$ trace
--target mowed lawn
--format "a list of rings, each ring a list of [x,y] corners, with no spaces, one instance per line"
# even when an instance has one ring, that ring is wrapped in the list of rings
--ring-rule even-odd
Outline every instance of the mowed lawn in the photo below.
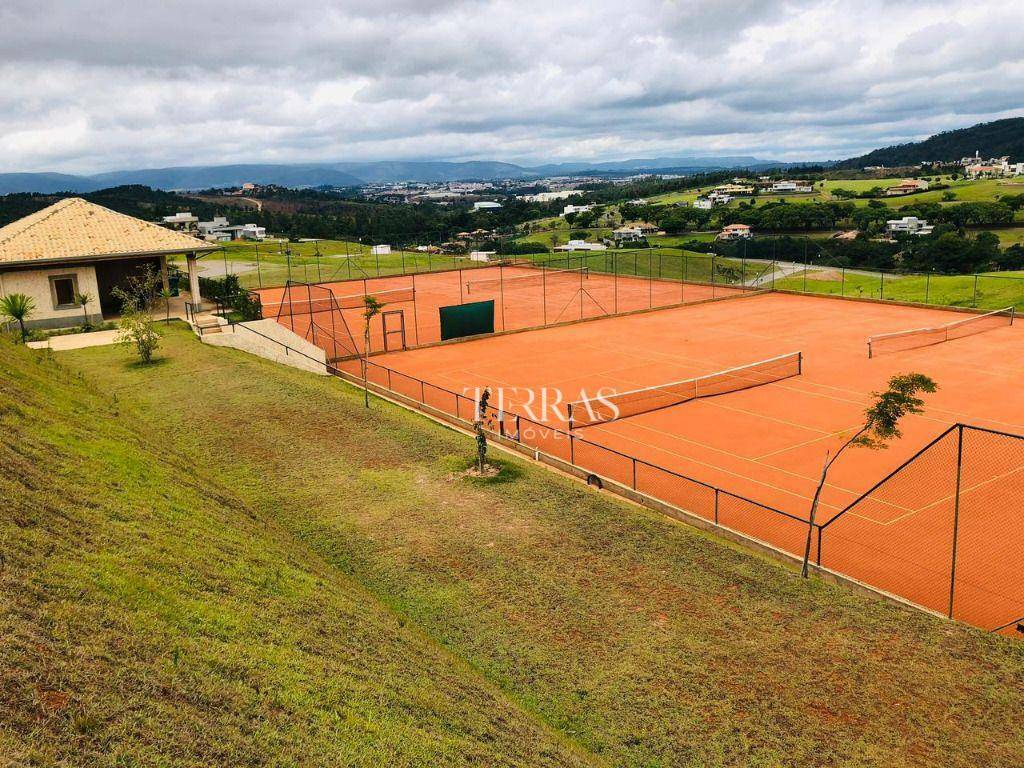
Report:
[[[287,704],[276,741],[265,743],[265,763],[287,764],[280,756],[317,703],[288,696],[277,677],[287,653],[359,655],[363,644],[387,656],[387,673],[326,663],[319,684],[342,691],[353,676],[382,697],[373,717],[392,752],[388,764],[429,765],[458,761],[424,759],[434,725],[397,728],[387,717],[423,711],[404,681],[438,673],[397,644],[408,637],[449,654],[469,678],[438,674],[431,695],[461,703],[451,715],[470,734],[481,710],[499,712],[520,735],[494,727],[495,750],[471,753],[480,743],[467,737],[464,765],[586,761],[609,766],[962,766],[1018,764],[1024,749],[1024,652],[1021,645],[815,580],[802,581],[794,570],[496,451],[504,469],[496,481],[473,481],[461,475],[474,451],[473,439],[377,399],[365,410],[360,392],[336,379],[297,372],[235,351],[204,346],[180,325],[164,335],[159,364],[134,366],[121,348],[96,348],[63,354],[59,360],[112,397],[101,406],[137,428],[151,442],[190,460],[168,469],[157,454],[138,458],[137,474],[154,461],[156,481],[126,505],[125,514],[163,486],[185,506],[198,483],[238,498],[243,508],[213,517],[208,528],[222,539],[166,541],[173,524],[133,542],[134,559],[123,564],[125,585],[102,592],[109,603],[130,605],[155,588],[174,606],[194,591],[232,594],[239,580],[252,580],[240,555],[265,541],[285,550],[291,568],[312,569],[325,599],[281,587],[275,611],[229,602],[214,624],[227,638],[237,638],[236,611],[245,611],[246,626],[274,632],[293,599],[302,603],[305,621],[266,658],[258,681],[244,678],[265,699]],[[345,614],[332,595],[335,581],[356,585],[379,603],[367,615],[393,616],[389,643],[360,634],[358,617]],[[184,557],[170,583],[140,581],[146,551],[169,565]],[[170,657],[152,670],[122,669],[121,680],[135,686],[140,674],[159,696],[161,675],[175,676]],[[129,649],[148,628],[129,621],[119,628]],[[192,545],[223,555],[215,566],[187,555]],[[277,577],[272,569],[257,580],[292,585],[291,571]],[[60,570],[80,568],[74,552],[67,552]],[[338,743],[366,738],[359,732],[337,734]],[[154,750],[164,736],[158,731],[147,740]]]
[[[934,275],[867,272],[863,270],[813,267],[774,281],[775,288],[795,291],[948,306],[994,310],[1015,306],[1024,311],[1024,276],[1016,272],[993,273],[980,275]]]

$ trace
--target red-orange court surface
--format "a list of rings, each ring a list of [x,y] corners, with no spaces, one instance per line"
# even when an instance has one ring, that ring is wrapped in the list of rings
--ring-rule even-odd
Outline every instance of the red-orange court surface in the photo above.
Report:
[[[966,316],[946,310],[772,292],[751,295],[707,286],[658,287],[658,291],[690,291],[687,305],[371,356],[371,366],[471,397],[485,386],[492,391],[490,404],[566,431],[563,403],[600,392],[623,392],[698,377],[795,352],[801,353],[800,375],[574,430],[575,445],[557,445],[561,432],[537,441],[541,448],[604,476],[706,517],[728,526],[799,556],[803,554],[810,505],[824,462],[864,423],[865,409],[894,374],[918,372],[934,379],[939,391],[925,396],[924,413],[904,418],[901,436],[883,450],[850,447],[830,470],[818,511],[819,525],[843,514],[813,545],[812,557],[829,567],[933,610],[990,629],[1024,613],[1024,468],[1016,435],[1024,432],[1024,327],[1009,323],[963,338],[868,357],[868,337],[948,324]],[[879,504],[857,499],[958,422],[1007,434],[1012,443],[987,446],[990,470],[956,471],[964,443],[937,443],[894,481],[906,484]],[[575,311],[587,318],[587,299],[578,295],[580,276],[565,275],[565,296],[581,299]],[[640,310],[648,280],[627,281],[625,294]],[[436,325],[436,302],[422,302],[420,328]],[[615,299],[587,276],[595,302]],[[713,499],[701,483],[730,492]],[[684,487],[670,472],[697,481]],[[541,410],[541,401],[562,407]]]

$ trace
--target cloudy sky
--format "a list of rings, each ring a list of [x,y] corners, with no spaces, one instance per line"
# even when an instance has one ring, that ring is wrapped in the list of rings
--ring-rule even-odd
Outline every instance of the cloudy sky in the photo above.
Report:
[[[833,159],[989,119],[1024,114],[1024,3],[1019,0],[664,0],[479,0],[203,1],[3,0],[0,4],[0,170],[85,172],[170,165],[394,159],[497,159],[515,162],[616,159],[687,154],[748,154],[771,159]]]

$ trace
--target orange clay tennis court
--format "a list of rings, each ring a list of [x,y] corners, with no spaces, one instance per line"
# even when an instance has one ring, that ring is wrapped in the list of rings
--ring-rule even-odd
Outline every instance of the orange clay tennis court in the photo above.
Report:
[[[733,295],[742,292],[743,288],[621,274],[609,274],[581,268],[539,270],[536,266],[498,265],[427,273],[396,275],[319,284],[262,289],[254,292],[259,296],[265,317],[277,317],[279,312],[289,328],[308,338],[314,325],[321,335],[338,338],[336,357],[344,357],[343,349],[354,343],[342,338],[351,336],[360,354],[363,350],[362,296],[375,295],[384,304],[383,312],[371,322],[370,352],[419,346],[441,340],[438,307],[494,300],[494,328],[496,332],[546,326]],[[342,302],[340,314],[327,305],[319,311],[292,313],[291,304],[321,301],[327,290]]]
[[[797,351],[802,352],[802,374],[784,380],[577,430],[574,446],[555,433],[534,439],[538,448],[691,511],[709,505],[702,483],[728,490],[727,502],[715,502],[715,521],[802,555],[808,510],[824,458],[860,425],[873,391],[882,390],[894,373],[919,372],[933,377],[941,389],[926,398],[925,413],[905,418],[902,437],[885,450],[851,449],[833,468],[823,493],[818,521],[828,521],[953,424],[965,423],[1008,433],[1024,433],[1024,330],[1019,323],[936,345],[867,357],[868,336],[949,323],[965,316],[945,310],[773,293],[767,293],[468,341],[371,357],[371,371],[389,370],[468,396],[485,385],[493,390],[491,406],[534,417],[541,391],[559,392],[564,402],[603,388],[624,391],[699,376]],[[919,478],[901,474],[899,493],[881,501],[870,498],[855,505],[812,546],[822,564],[937,611],[948,612],[953,504],[952,474],[938,469],[956,461],[956,451],[941,441],[917,462]],[[984,467],[964,472],[960,494],[962,547],[972,555],[957,575],[955,616],[986,628],[1024,613],[1024,586],[1019,574],[1024,555],[1024,468],[1008,448],[995,446],[991,477]],[[699,481],[687,487],[652,476],[658,467]],[[563,430],[564,421],[549,415],[544,421]],[[642,476],[622,456],[638,458]],[[766,507],[791,514],[793,518],[772,514]]]

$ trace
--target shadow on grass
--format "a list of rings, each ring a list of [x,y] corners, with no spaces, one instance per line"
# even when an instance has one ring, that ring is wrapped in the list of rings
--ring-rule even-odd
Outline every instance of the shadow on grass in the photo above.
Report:
[[[522,468],[510,462],[488,454],[487,464],[492,467],[497,467],[499,471],[495,475],[483,477],[473,475],[468,473],[476,466],[476,456],[447,456],[442,460],[443,468],[451,474],[452,478],[470,483],[475,486],[488,486],[505,484],[519,479],[522,475]]]
[[[155,370],[169,363],[171,358],[163,356],[153,358],[150,362],[146,362],[134,357],[129,361],[125,363],[125,368],[134,371],[138,371]]]

